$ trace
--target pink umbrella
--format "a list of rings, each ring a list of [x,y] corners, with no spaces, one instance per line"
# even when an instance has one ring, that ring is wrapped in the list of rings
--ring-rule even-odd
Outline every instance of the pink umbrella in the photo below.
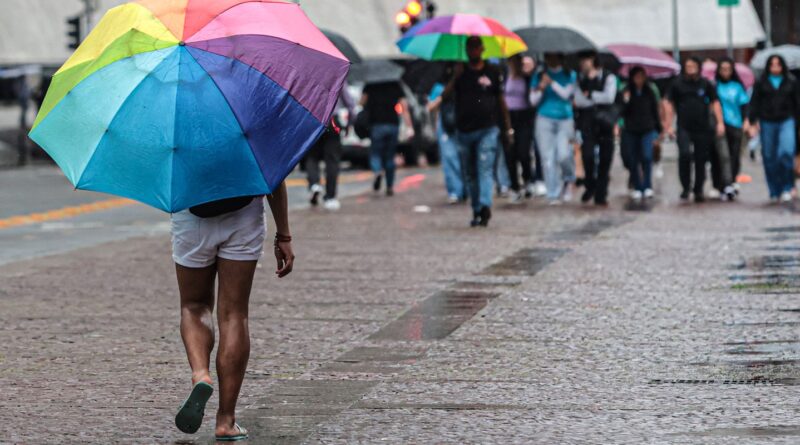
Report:
[[[657,79],[668,78],[679,74],[681,69],[680,65],[670,56],[666,53],[656,48],[634,44],[613,44],[606,47],[619,61],[622,65],[619,72],[622,76],[627,77],[631,68],[638,65],[643,67],[647,73],[649,77]]]
[[[750,89],[755,83],[755,75],[751,69],[747,65],[740,63],[735,63],[736,70],[746,89]],[[702,76],[710,80],[715,80],[717,67],[717,63],[710,61],[703,62],[702,71]]]

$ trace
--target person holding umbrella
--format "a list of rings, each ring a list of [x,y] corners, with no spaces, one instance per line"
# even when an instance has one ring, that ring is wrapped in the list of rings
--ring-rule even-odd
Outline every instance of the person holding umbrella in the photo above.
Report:
[[[791,192],[794,184],[793,162],[796,148],[796,119],[800,111],[800,100],[797,80],[789,73],[785,60],[780,56],[774,55],[768,58],[766,66],[760,80],[755,84],[750,109],[750,136],[755,138],[760,132],[764,168],[771,202],[789,203],[793,200]]]
[[[607,205],[609,177],[614,151],[614,131],[618,118],[617,112],[614,106],[617,95],[617,77],[600,66],[596,51],[579,53],[581,73],[578,83],[579,91],[575,96],[575,105],[578,110],[577,123],[582,139],[581,151],[585,172],[585,191],[581,200],[586,203],[594,199],[595,204],[602,206]],[[599,159],[595,152],[595,147],[599,147]]]
[[[469,63],[456,65],[454,76],[442,94],[445,99],[453,97],[455,101],[458,139],[463,154],[465,171],[473,212],[472,227],[487,227],[492,216],[492,195],[494,187],[493,177],[498,145],[498,137],[502,137],[503,143],[508,146],[514,141],[508,109],[503,95],[502,74],[498,68],[485,62],[483,58],[484,48],[482,39],[477,36],[467,38],[466,46]],[[503,129],[501,134],[497,123],[502,121]]]
[[[538,107],[535,132],[538,145],[543,159],[544,177],[547,188],[547,197],[551,205],[557,205],[564,201],[571,200],[571,187],[575,180],[575,161],[570,141],[574,137],[573,100],[576,89],[577,77],[575,73],[565,68],[563,54],[547,53],[545,57],[545,70],[534,76],[531,86],[530,100],[533,105]]]
[[[677,111],[677,131],[670,126],[666,128],[667,135],[673,138],[677,137],[679,149],[679,174],[682,187],[681,200],[687,200],[693,190],[695,202],[705,202],[704,187],[706,172],[706,164],[714,147],[715,131],[718,138],[724,136],[725,130],[721,107],[714,86],[701,76],[701,61],[694,56],[684,60],[681,76],[674,81],[667,95],[666,109],[669,123],[673,121],[672,117]],[[692,181],[692,162],[695,170],[694,185]],[[715,123],[712,127],[712,116]]]

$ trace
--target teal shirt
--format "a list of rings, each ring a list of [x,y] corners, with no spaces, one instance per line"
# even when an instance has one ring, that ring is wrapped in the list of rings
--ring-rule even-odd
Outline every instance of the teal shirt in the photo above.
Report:
[[[564,120],[573,118],[573,108],[571,98],[567,100],[563,99],[550,88],[548,87],[543,93],[542,99],[538,107],[538,114],[545,117],[556,120]],[[568,73],[564,70],[556,72],[548,69],[547,73],[553,81],[564,87],[577,83],[577,75],[573,70]],[[531,88],[534,89],[538,87],[541,78],[541,74],[537,74],[531,81]]]
[[[732,81],[728,82],[719,82],[717,85],[717,92],[722,108],[724,121],[726,125],[737,128],[742,128],[743,124],[743,119],[741,107],[748,104],[750,99],[747,93],[741,83]]]
[[[772,85],[775,89],[779,89],[780,86],[783,80],[783,76],[781,75],[775,76],[777,75],[769,75],[769,79]]]

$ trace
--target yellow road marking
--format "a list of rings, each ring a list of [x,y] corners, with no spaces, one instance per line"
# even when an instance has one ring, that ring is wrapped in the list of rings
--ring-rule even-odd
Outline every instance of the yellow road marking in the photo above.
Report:
[[[106,200],[42,212],[25,215],[14,216],[0,220],[0,230],[17,227],[42,223],[50,221],[65,219],[96,212],[130,206],[138,203],[132,200],[120,198]],[[372,174],[367,172],[340,177],[340,183],[354,183],[372,179]],[[307,187],[307,182],[305,179],[295,178],[285,180],[288,187]]]

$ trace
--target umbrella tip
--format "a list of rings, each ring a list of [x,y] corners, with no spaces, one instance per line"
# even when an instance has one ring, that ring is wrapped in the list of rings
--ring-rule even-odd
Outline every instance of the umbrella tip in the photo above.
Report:
[[[180,41],[179,44],[179,46],[184,46],[187,44],[183,41]]]

